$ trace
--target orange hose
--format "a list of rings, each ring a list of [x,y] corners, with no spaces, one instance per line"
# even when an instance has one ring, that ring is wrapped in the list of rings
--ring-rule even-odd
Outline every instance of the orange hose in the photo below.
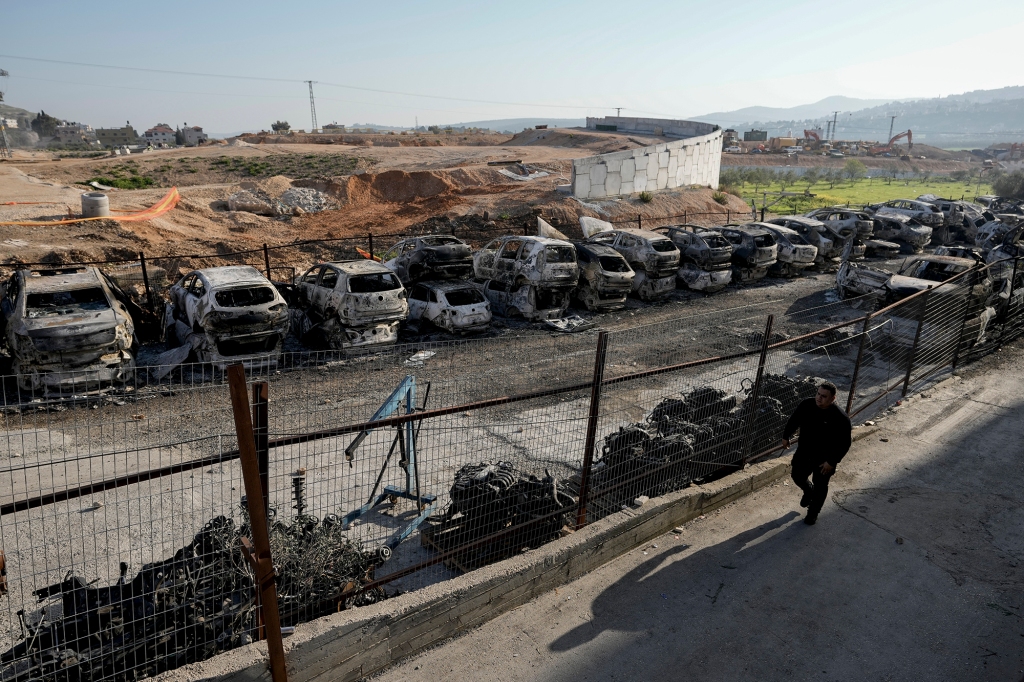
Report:
[[[0,222],[0,226],[50,226],[70,224],[81,222],[99,220],[113,220],[123,222],[141,221],[150,220],[166,213],[175,207],[180,200],[180,196],[175,186],[159,201],[151,207],[136,212],[132,212],[122,216],[115,216],[67,219],[55,221],[6,221]],[[57,202],[38,202],[42,203],[59,203]]]

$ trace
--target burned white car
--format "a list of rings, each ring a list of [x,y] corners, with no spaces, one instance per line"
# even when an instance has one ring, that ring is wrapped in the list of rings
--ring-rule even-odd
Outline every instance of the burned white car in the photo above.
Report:
[[[670,239],[658,233],[640,229],[626,228],[599,232],[588,239],[588,243],[601,244],[611,247],[623,256],[635,273],[631,289],[643,300],[650,301],[667,295],[676,288],[676,277],[680,260],[680,252]]]
[[[461,278],[471,274],[473,270],[473,258],[469,245],[453,236],[447,235],[423,235],[402,240],[389,249],[381,258],[384,265],[396,273],[403,283],[408,284],[425,279]]]
[[[491,321],[492,315],[489,303],[478,288],[465,282],[424,282],[413,285],[409,290],[408,302],[409,308],[408,320],[412,322],[428,322],[451,333],[468,333],[486,330]]]
[[[580,271],[579,284],[575,293],[576,298],[590,311],[606,311],[624,307],[631,288],[635,274],[622,255],[610,247],[603,245],[584,242],[574,242]]]
[[[557,319],[563,317],[569,305],[572,290],[560,288],[543,288],[528,284],[512,285],[493,280],[474,279],[473,283],[487,299],[493,312],[507,318],[521,317],[529,321],[541,321]]]
[[[879,213],[874,216],[874,234],[879,239],[895,242],[902,245],[903,253],[920,253],[931,241],[933,233],[932,227],[921,224],[914,219],[904,215]]]
[[[295,281],[293,329],[299,338],[311,346],[341,349],[376,344],[389,344],[397,341],[399,326],[408,314],[405,290],[396,274],[381,264],[371,260],[348,261],[323,263],[314,266]]]
[[[135,364],[132,348],[135,344],[134,323],[128,311],[115,295],[114,286],[94,267],[15,272],[3,288],[0,306],[2,310],[3,340],[20,388],[27,391],[43,390],[52,392],[96,390],[106,384],[130,382],[134,378]]]
[[[734,283],[761,279],[766,276],[770,267],[776,263],[778,248],[774,235],[767,229],[769,225],[757,223],[751,223],[740,226],[731,225],[717,229],[729,241],[733,248],[732,259]]]
[[[571,243],[561,240],[535,236],[504,236],[491,241],[474,255],[473,263],[475,278],[492,280],[519,288],[523,283],[545,288],[572,289],[578,283],[578,269],[575,251]]]
[[[766,220],[767,224],[781,226],[797,232],[807,243],[816,247],[817,251],[817,263],[838,259],[842,254],[846,239],[826,224],[816,219],[798,215],[787,215]]]
[[[866,207],[865,210],[875,216],[902,216],[913,219],[922,225],[936,228],[945,225],[945,217],[942,211],[932,204],[922,201],[903,199],[896,199]]]
[[[189,273],[169,289],[164,321],[166,341],[172,346],[190,345],[199,361],[211,363],[221,369],[234,362],[261,365],[272,365],[276,362],[289,327],[288,305],[276,288],[261,273],[251,266],[226,266],[197,270]]]
[[[854,234],[862,238],[867,238],[871,236],[874,227],[871,216],[864,212],[855,211],[845,207],[821,208],[807,213],[806,217],[818,220],[836,230],[841,232],[845,229],[852,230]]]
[[[719,232],[708,228],[692,225],[681,225],[656,228],[657,232],[666,234],[681,252],[680,268],[677,273],[677,279],[689,289],[712,293],[722,290],[731,282],[732,276],[731,260],[733,247]]]
[[[760,224],[773,235],[776,241],[778,249],[776,263],[769,268],[772,276],[792,277],[814,264],[817,257],[817,248],[809,243],[796,231],[785,227],[765,223]]]

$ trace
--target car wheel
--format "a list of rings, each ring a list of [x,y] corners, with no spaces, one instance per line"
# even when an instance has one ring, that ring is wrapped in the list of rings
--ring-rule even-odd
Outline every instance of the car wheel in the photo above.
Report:
[[[597,305],[597,296],[593,289],[588,285],[582,285],[577,292],[577,298],[584,306],[589,311],[594,311]]]
[[[504,317],[509,318],[519,318],[524,317],[516,306],[511,306],[506,309]]]

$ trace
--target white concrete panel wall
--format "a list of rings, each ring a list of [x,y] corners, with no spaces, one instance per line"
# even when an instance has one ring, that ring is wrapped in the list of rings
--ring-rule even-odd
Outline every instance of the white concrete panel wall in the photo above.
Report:
[[[631,150],[622,151],[574,160],[571,181],[573,195],[581,199],[628,195],[641,192],[697,185],[708,186],[717,189],[719,183],[723,135],[721,129],[706,134]]]

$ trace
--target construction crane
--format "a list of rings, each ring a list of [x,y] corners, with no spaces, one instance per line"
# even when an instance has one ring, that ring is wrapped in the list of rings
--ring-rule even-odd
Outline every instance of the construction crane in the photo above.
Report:
[[[912,135],[912,131],[908,129],[907,131],[898,134],[892,137],[886,145],[882,146],[873,146],[868,149],[868,155],[875,156],[892,153],[894,144],[903,138],[907,138],[908,149],[913,149]]]
[[[312,128],[311,132],[317,132],[317,121],[314,96],[313,91],[313,85],[316,81],[309,80],[304,82],[308,83],[310,102],[311,110]]]

